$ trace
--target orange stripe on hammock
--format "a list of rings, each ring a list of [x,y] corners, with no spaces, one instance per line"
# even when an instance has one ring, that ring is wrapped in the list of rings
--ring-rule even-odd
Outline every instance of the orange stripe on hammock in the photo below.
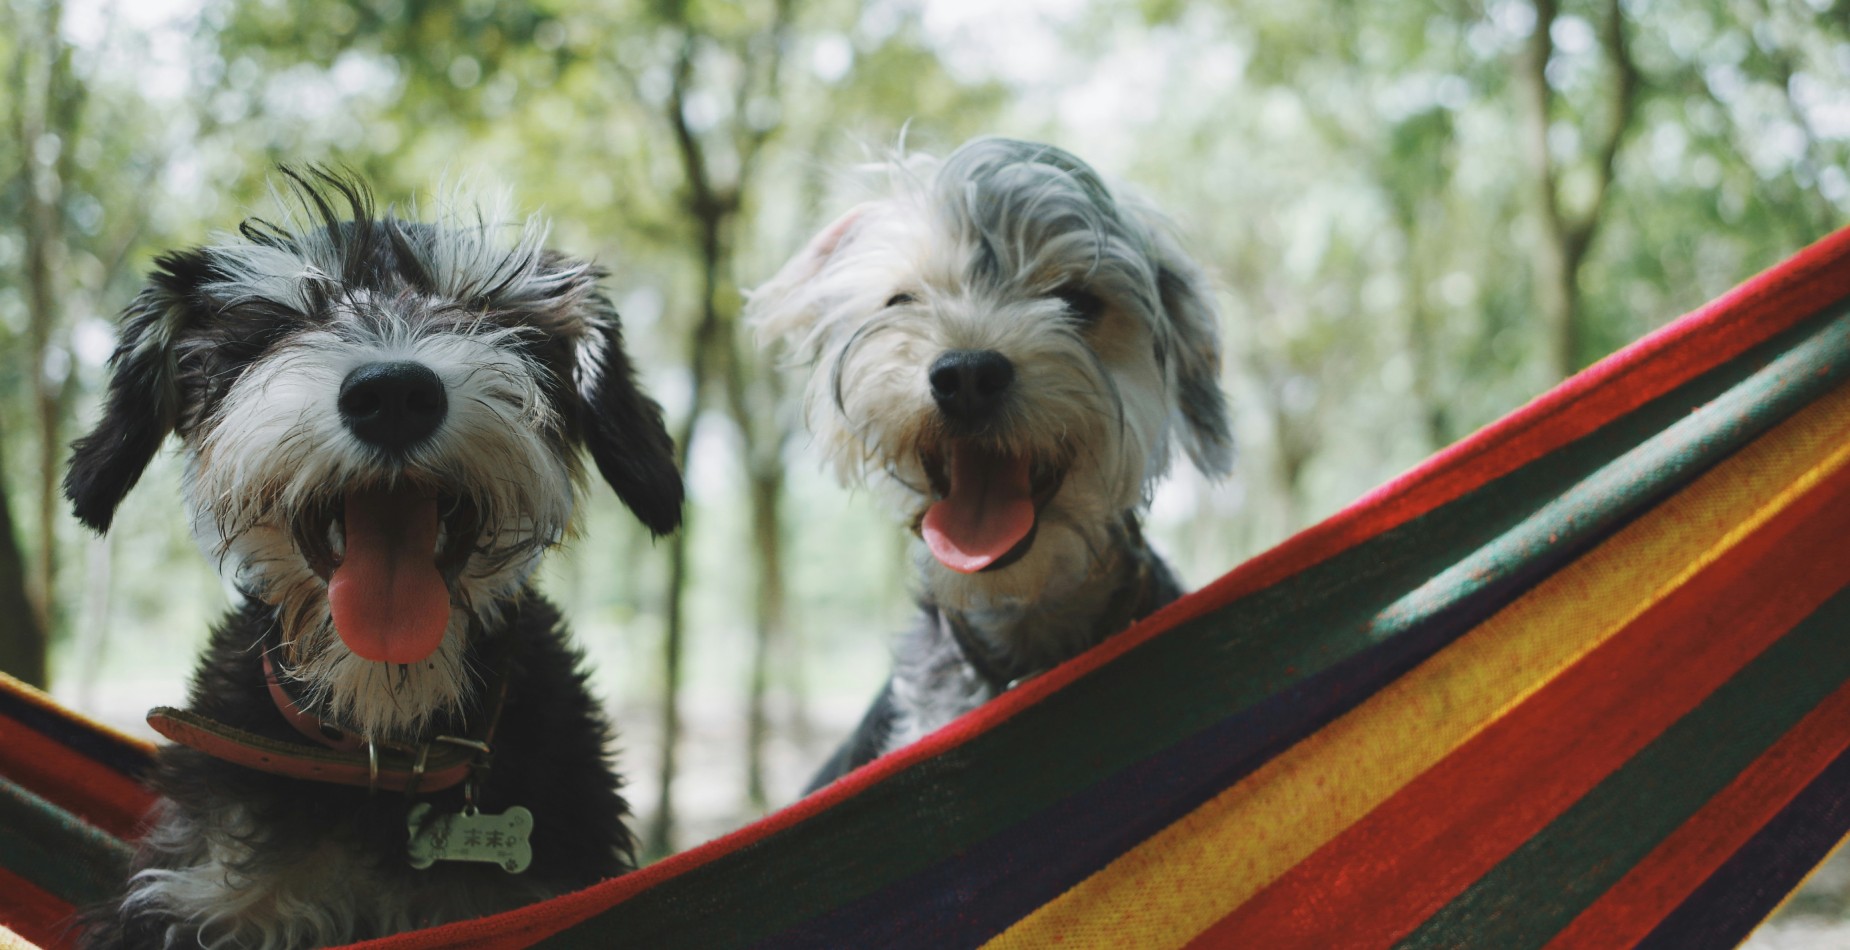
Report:
[[[10,717],[0,714],[0,775],[125,841],[133,841],[141,835],[144,817],[156,798],[143,784]]]

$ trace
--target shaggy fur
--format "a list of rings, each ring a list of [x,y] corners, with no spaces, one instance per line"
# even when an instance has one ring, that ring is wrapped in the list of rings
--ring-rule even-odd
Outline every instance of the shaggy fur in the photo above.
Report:
[[[192,683],[189,710],[268,738],[303,743],[269,696],[262,667],[266,655],[296,703],[315,718],[369,742],[417,746],[441,735],[477,735],[507,684],[488,767],[475,770],[476,802],[489,813],[520,804],[534,813],[533,866],[517,876],[490,865],[441,862],[421,872],[406,864],[406,795],[269,775],[177,745],[163,748],[153,783],[163,796],[121,903],[91,915],[90,947],[305,947],[339,943],[488,913],[584,886],[632,866],[625,807],[605,752],[610,733],[555,610],[526,585],[543,552],[566,536],[583,478],[581,446],[622,500],[657,535],[679,525],[683,489],[658,407],[638,389],[597,267],[544,250],[542,222],[507,228],[495,213],[454,211],[430,224],[377,213],[361,185],[321,171],[290,172],[282,222],[252,221],[214,245],[162,256],[149,285],[124,314],[102,421],[76,445],[65,489],[79,518],[100,532],[170,432],[184,445],[186,509],[200,547],[241,593],[241,602],[217,627]],[[334,626],[328,586],[345,553],[344,498],[395,487],[438,499],[434,560],[448,593],[450,615],[434,654],[416,663],[373,662],[350,650]],[[340,400],[358,369],[415,364],[440,383],[441,416],[429,433],[400,448],[365,438]],[[464,786],[416,796],[442,812],[460,809]]]
[[[750,298],[749,311],[761,332],[811,369],[806,404],[810,429],[846,484],[873,484],[890,496],[915,534],[933,505],[946,497],[960,451],[1028,460],[1035,515],[1033,531],[1005,557],[973,574],[952,568],[919,544],[916,558],[923,619],[898,645],[895,671],[865,723],[816,779],[818,785],[883,751],[908,743],[993,696],[1011,681],[1064,661],[1178,595],[1179,585],[1142,540],[1138,521],[1177,444],[1208,475],[1227,472],[1233,451],[1219,382],[1218,318],[1207,282],[1158,213],[1134,196],[1111,188],[1083,161],[1049,145],[979,138],[939,162],[917,156],[890,164],[891,194],[854,208],[827,228]],[[973,356],[1006,367],[1002,390],[975,415],[950,404],[938,381],[946,360]]]

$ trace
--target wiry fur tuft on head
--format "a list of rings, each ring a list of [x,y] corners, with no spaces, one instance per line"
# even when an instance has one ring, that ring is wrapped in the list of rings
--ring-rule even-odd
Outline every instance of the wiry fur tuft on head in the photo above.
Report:
[[[666,533],[679,525],[683,488],[659,407],[638,389],[613,308],[598,287],[600,268],[544,249],[544,220],[508,225],[500,213],[452,205],[428,223],[378,211],[368,190],[348,177],[312,167],[284,170],[277,220],[252,219],[211,246],[161,257],[149,286],[125,313],[103,417],[94,432],[77,442],[65,488],[80,519],[101,531],[168,433],[178,434],[187,452],[187,491],[194,529],[208,555],[245,591],[279,608],[294,674],[332,715],[371,735],[403,734],[457,701],[470,685],[460,657],[471,627],[491,620],[568,528],[582,471],[576,449],[584,446],[607,482],[653,533]],[[440,547],[454,611],[444,643],[430,663],[395,668],[345,650],[328,614],[328,571],[341,556],[340,505],[348,491],[413,485],[442,503]],[[386,451],[355,434],[340,403],[344,383],[360,366],[417,363],[439,380],[448,408],[434,432],[403,451]]]

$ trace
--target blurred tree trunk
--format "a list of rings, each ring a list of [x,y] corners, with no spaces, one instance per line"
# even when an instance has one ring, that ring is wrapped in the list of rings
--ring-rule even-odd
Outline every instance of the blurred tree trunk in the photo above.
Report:
[[[781,420],[775,454],[762,460],[777,477],[776,496],[768,501],[779,517],[754,519],[762,538],[777,538],[776,562],[768,562],[774,569],[775,583],[771,586],[779,595],[776,603],[763,605],[760,616],[777,620],[765,626],[757,640],[763,649],[756,651],[751,683],[766,690],[752,699],[751,736],[747,767],[748,801],[761,811],[769,807],[768,789],[764,787],[765,750],[769,742],[769,717],[765,712],[772,667],[780,664],[786,699],[782,734],[792,747],[806,751],[815,741],[815,725],[810,716],[806,660],[808,648],[801,629],[788,624],[788,579],[783,570],[783,554],[789,550],[781,516],[786,474],[784,452],[790,438],[802,428],[800,394],[789,402],[783,389],[785,378],[766,360],[762,376],[773,389],[766,405],[773,410],[793,409],[796,418]],[[802,175],[800,208],[823,209],[830,180],[830,174],[816,163]],[[906,597],[909,574],[904,568],[908,549],[904,533],[896,533],[901,543],[895,571],[890,572],[889,600]],[[835,130],[831,125],[813,135],[803,154],[822,154],[825,150],[824,138]],[[811,222],[811,231],[821,222]]]
[[[1311,373],[1289,363],[1287,351],[1246,352],[1245,361],[1270,424],[1273,440],[1272,464],[1277,490],[1275,510],[1279,518],[1280,537],[1289,536],[1305,525],[1306,512],[1303,485],[1305,470],[1321,449],[1321,429],[1318,418],[1319,384]]]
[[[768,465],[753,463],[750,468],[750,489],[752,504],[752,532],[758,578],[755,611],[754,645],[748,685],[747,761],[746,770],[748,802],[757,810],[763,811],[770,802],[765,780],[765,753],[770,734],[767,700],[773,657],[781,651],[786,632],[785,587],[782,558],[784,548],[781,501],[784,489],[784,472],[778,460]]]
[[[773,664],[785,655],[788,638],[787,591],[783,554],[786,546],[784,523],[785,482],[784,454],[792,428],[782,411],[786,398],[781,377],[775,369],[751,358],[741,341],[750,330],[735,326],[730,338],[727,390],[730,412],[743,437],[746,460],[755,582],[752,659],[748,677],[746,772],[747,797],[750,806],[762,812],[770,802],[764,777],[766,747],[770,737],[768,701]]]
[[[683,175],[683,208],[693,221],[700,276],[700,314],[691,333],[689,360],[693,378],[689,414],[678,435],[684,478],[701,417],[716,381],[724,384],[725,405],[740,434],[748,467],[755,578],[758,590],[754,613],[754,683],[761,674],[757,661],[782,627],[784,596],[781,556],[782,471],[769,476],[760,460],[769,457],[771,468],[780,466],[784,433],[776,405],[760,405],[766,383],[752,378],[756,367],[742,350],[738,317],[740,297],[734,276],[735,233],[763,148],[777,127],[776,123],[752,124],[747,117],[756,94],[776,88],[794,0],[777,0],[769,27],[744,37],[735,51],[743,66],[731,91],[732,117],[720,130],[733,169],[727,181],[689,114],[689,100],[698,81],[695,61],[702,43],[718,39],[702,35],[685,17],[677,24],[682,36],[665,110]],[[663,650],[662,741],[657,808],[644,840],[645,852],[655,855],[669,854],[675,846],[674,782],[677,776],[680,733],[679,695],[685,642],[688,524],[671,539],[669,589]],[[756,768],[761,744],[762,692],[750,690],[748,768]],[[762,779],[754,773],[747,786],[762,789]]]
[[[675,824],[672,789],[678,770],[677,748],[680,738],[679,698],[681,690],[688,539],[693,528],[694,508],[688,505],[680,528],[669,540],[669,566],[662,650],[662,691],[660,699],[661,747],[658,769],[658,790],[655,811],[644,841],[644,855],[655,859],[671,852]],[[683,473],[688,470],[689,450],[701,409],[700,393],[704,387],[704,374],[697,344],[689,360],[695,397],[676,437],[678,459]]]
[[[41,689],[47,685],[46,640],[28,592],[26,565],[17,541],[4,482],[0,479],[0,669]],[[0,449],[4,449],[4,439],[0,437]],[[0,471],[4,471],[4,463],[0,461]]]
[[[73,175],[73,145],[80,123],[86,92],[73,74],[71,46],[62,38],[62,0],[48,0],[33,19],[15,22],[20,50],[12,75],[16,98],[12,119],[21,160],[18,172],[22,202],[23,272],[27,318],[28,367],[36,435],[37,475],[34,511],[35,547],[30,574],[32,607],[37,627],[48,640],[63,625],[57,597],[57,526],[61,503],[61,474],[65,456],[62,422],[75,380],[68,352],[55,338],[66,331],[67,318],[62,303],[67,246],[62,209],[65,183]]]
[[[1303,526],[1307,510],[1303,479],[1307,467],[1322,448],[1322,427],[1319,422],[1319,402],[1323,397],[1320,375],[1331,367],[1323,363],[1324,351],[1302,347],[1295,336],[1308,321],[1310,303],[1293,294],[1293,289],[1260,256],[1238,259],[1230,264],[1233,284],[1243,288],[1258,311],[1272,315],[1270,319],[1235,321],[1234,330],[1241,335],[1228,341],[1228,351],[1249,383],[1269,426],[1272,442],[1269,459],[1275,496],[1255,506],[1276,514],[1276,523],[1266,525],[1267,542],[1288,536]],[[1274,230],[1254,228],[1254,242],[1283,241]]]
[[[1421,415],[1421,427],[1425,435],[1429,451],[1438,451],[1455,440],[1453,417],[1444,381],[1449,374],[1440,353],[1442,326],[1432,297],[1431,284],[1433,279],[1424,240],[1431,219],[1436,217],[1430,196],[1408,194],[1384,181],[1382,187],[1387,196],[1405,248],[1403,270],[1408,296],[1404,343],[1412,367],[1411,387]]]
[[[1617,153],[1633,120],[1639,76],[1627,43],[1620,0],[1605,0],[1600,39],[1607,62],[1606,116],[1590,151],[1591,195],[1583,208],[1568,208],[1563,186],[1563,170],[1550,149],[1550,131],[1558,98],[1548,78],[1548,66],[1555,50],[1551,31],[1558,15],[1556,0],[1534,0],[1535,22],[1517,62],[1517,84],[1526,104],[1525,131],[1546,234],[1536,258],[1537,301],[1550,337],[1548,352],[1552,374],[1564,378],[1575,373],[1585,361],[1579,280],[1581,269],[1606,209]]]
[[[1436,452],[1456,440],[1451,409],[1442,381],[1447,371],[1439,354],[1439,318],[1434,309],[1429,288],[1430,277],[1417,250],[1409,256],[1407,271],[1410,300],[1407,348],[1412,361],[1412,389],[1421,409],[1422,425],[1430,452]],[[1408,231],[1410,243],[1416,232]]]

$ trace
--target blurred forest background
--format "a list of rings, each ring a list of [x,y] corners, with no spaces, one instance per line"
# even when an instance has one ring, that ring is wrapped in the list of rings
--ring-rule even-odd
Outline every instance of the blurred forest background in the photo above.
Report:
[[[81,531],[57,493],[68,444],[93,419],[114,322],[156,253],[272,210],[265,191],[276,162],[340,163],[364,174],[387,203],[426,197],[441,179],[509,186],[520,205],[551,216],[555,246],[604,262],[647,384],[667,408],[693,491],[687,530],[652,544],[605,492],[596,494],[578,539],[550,560],[541,585],[567,608],[623,735],[620,756],[652,855],[688,846],[787,802],[878,685],[888,637],[909,615],[903,535],[871,499],[837,488],[806,444],[790,379],[739,323],[740,296],[860,194],[842,173],[905,146],[941,154],[971,135],[992,132],[1062,144],[1168,207],[1223,290],[1226,387],[1238,412],[1239,471],[1223,484],[1181,473],[1158,491],[1152,531],[1192,584],[1204,583],[1593,361],[1850,220],[1850,5],[1841,0],[867,0],[607,0],[602,3],[403,0],[0,0],[0,666],[130,731],[150,704],[179,700],[194,651],[227,598],[184,534],[171,455],[132,494],[109,538]]]

